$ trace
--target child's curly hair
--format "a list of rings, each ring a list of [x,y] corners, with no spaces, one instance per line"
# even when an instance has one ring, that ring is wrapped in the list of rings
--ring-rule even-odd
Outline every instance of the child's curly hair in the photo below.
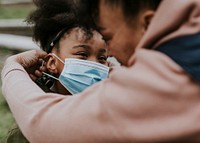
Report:
[[[50,45],[52,41],[61,30],[65,29],[66,32],[71,29],[75,27],[80,27],[84,31],[86,36],[89,38],[93,37],[92,36],[92,31],[97,28],[96,27],[91,17],[86,4],[84,4],[82,0],[33,0],[33,1],[37,8],[36,10],[32,12],[26,20],[29,24],[33,25],[33,40],[38,43],[39,43],[41,48],[48,53],[51,52],[52,48]]]

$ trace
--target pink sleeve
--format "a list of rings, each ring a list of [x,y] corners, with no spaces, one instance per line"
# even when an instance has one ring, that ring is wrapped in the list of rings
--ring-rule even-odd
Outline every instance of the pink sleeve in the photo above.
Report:
[[[164,55],[144,50],[141,54],[140,60],[133,67],[127,68],[120,68],[113,71],[109,79],[93,86],[80,94],[72,96],[65,96],[57,94],[45,93],[31,81],[27,74],[21,66],[16,63],[11,64],[7,63],[2,73],[3,91],[5,97],[13,113],[16,120],[25,136],[33,143],[53,143],[58,142],[62,143],[66,142],[75,143],[86,143],[93,142],[97,143],[114,142],[127,142],[168,141],[184,139],[191,140],[200,131],[199,119],[200,113],[200,102],[199,98],[200,92],[200,86],[192,82],[179,67]],[[152,55],[156,58],[151,59]]]

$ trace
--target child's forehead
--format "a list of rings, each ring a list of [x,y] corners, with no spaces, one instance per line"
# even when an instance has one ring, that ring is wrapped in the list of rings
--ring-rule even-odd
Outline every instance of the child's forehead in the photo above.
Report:
[[[102,37],[97,31],[93,30],[87,30],[86,28],[86,30],[79,27],[75,27],[77,28],[74,28],[69,31],[65,33],[63,37],[65,38],[69,38],[77,41],[87,43],[91,41],[96,40],[102,39]]]

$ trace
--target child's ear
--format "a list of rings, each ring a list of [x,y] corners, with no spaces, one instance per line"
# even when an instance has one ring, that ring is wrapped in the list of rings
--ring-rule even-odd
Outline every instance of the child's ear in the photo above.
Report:
[[[46,67],[49,72],[53,74],[58,74],[58,70],[56,65],[56,61],[57,61],[55,57],[51,54],[48,54],[47,59],[48,59],[47,62]]]

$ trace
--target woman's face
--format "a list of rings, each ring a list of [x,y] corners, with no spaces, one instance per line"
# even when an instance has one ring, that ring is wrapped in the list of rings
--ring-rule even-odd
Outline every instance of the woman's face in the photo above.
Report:
[[[113,56],[123,65],[127,65],[128,61],[135,51],[135,49],[137,45],[144,33],[145,32],[144,23],[143,17],[138,14],[133,20],[132,24],[128,25],[123,13],[122,8],[118,6],[112,6],[106,3],[106,1],[102,0],[100,1],[99,10],[99,16],[98,23],[97,23],[100,28],[100,31],[108,45],[108,50],[109,56]]]
[[[64,34],[64,36],[60,39],[59,44],[59,49],[55,49],[51,52],[55,53],[59,58],[61,58],[64,62],[65,58],[74,58],[78,59],[87,60],[107,65],[107,49],[106,44],[102,37],[97,31],[93,31],[93,34],[91,38],[87,39],[87,36],[85,36],[85,32],[82,29],[78,28],[74,28],[68,33]],[[58,60],[56,61],[57,65],[56,66],[58,70],[58,74],[60,75],[64,66],[64,64]]]

